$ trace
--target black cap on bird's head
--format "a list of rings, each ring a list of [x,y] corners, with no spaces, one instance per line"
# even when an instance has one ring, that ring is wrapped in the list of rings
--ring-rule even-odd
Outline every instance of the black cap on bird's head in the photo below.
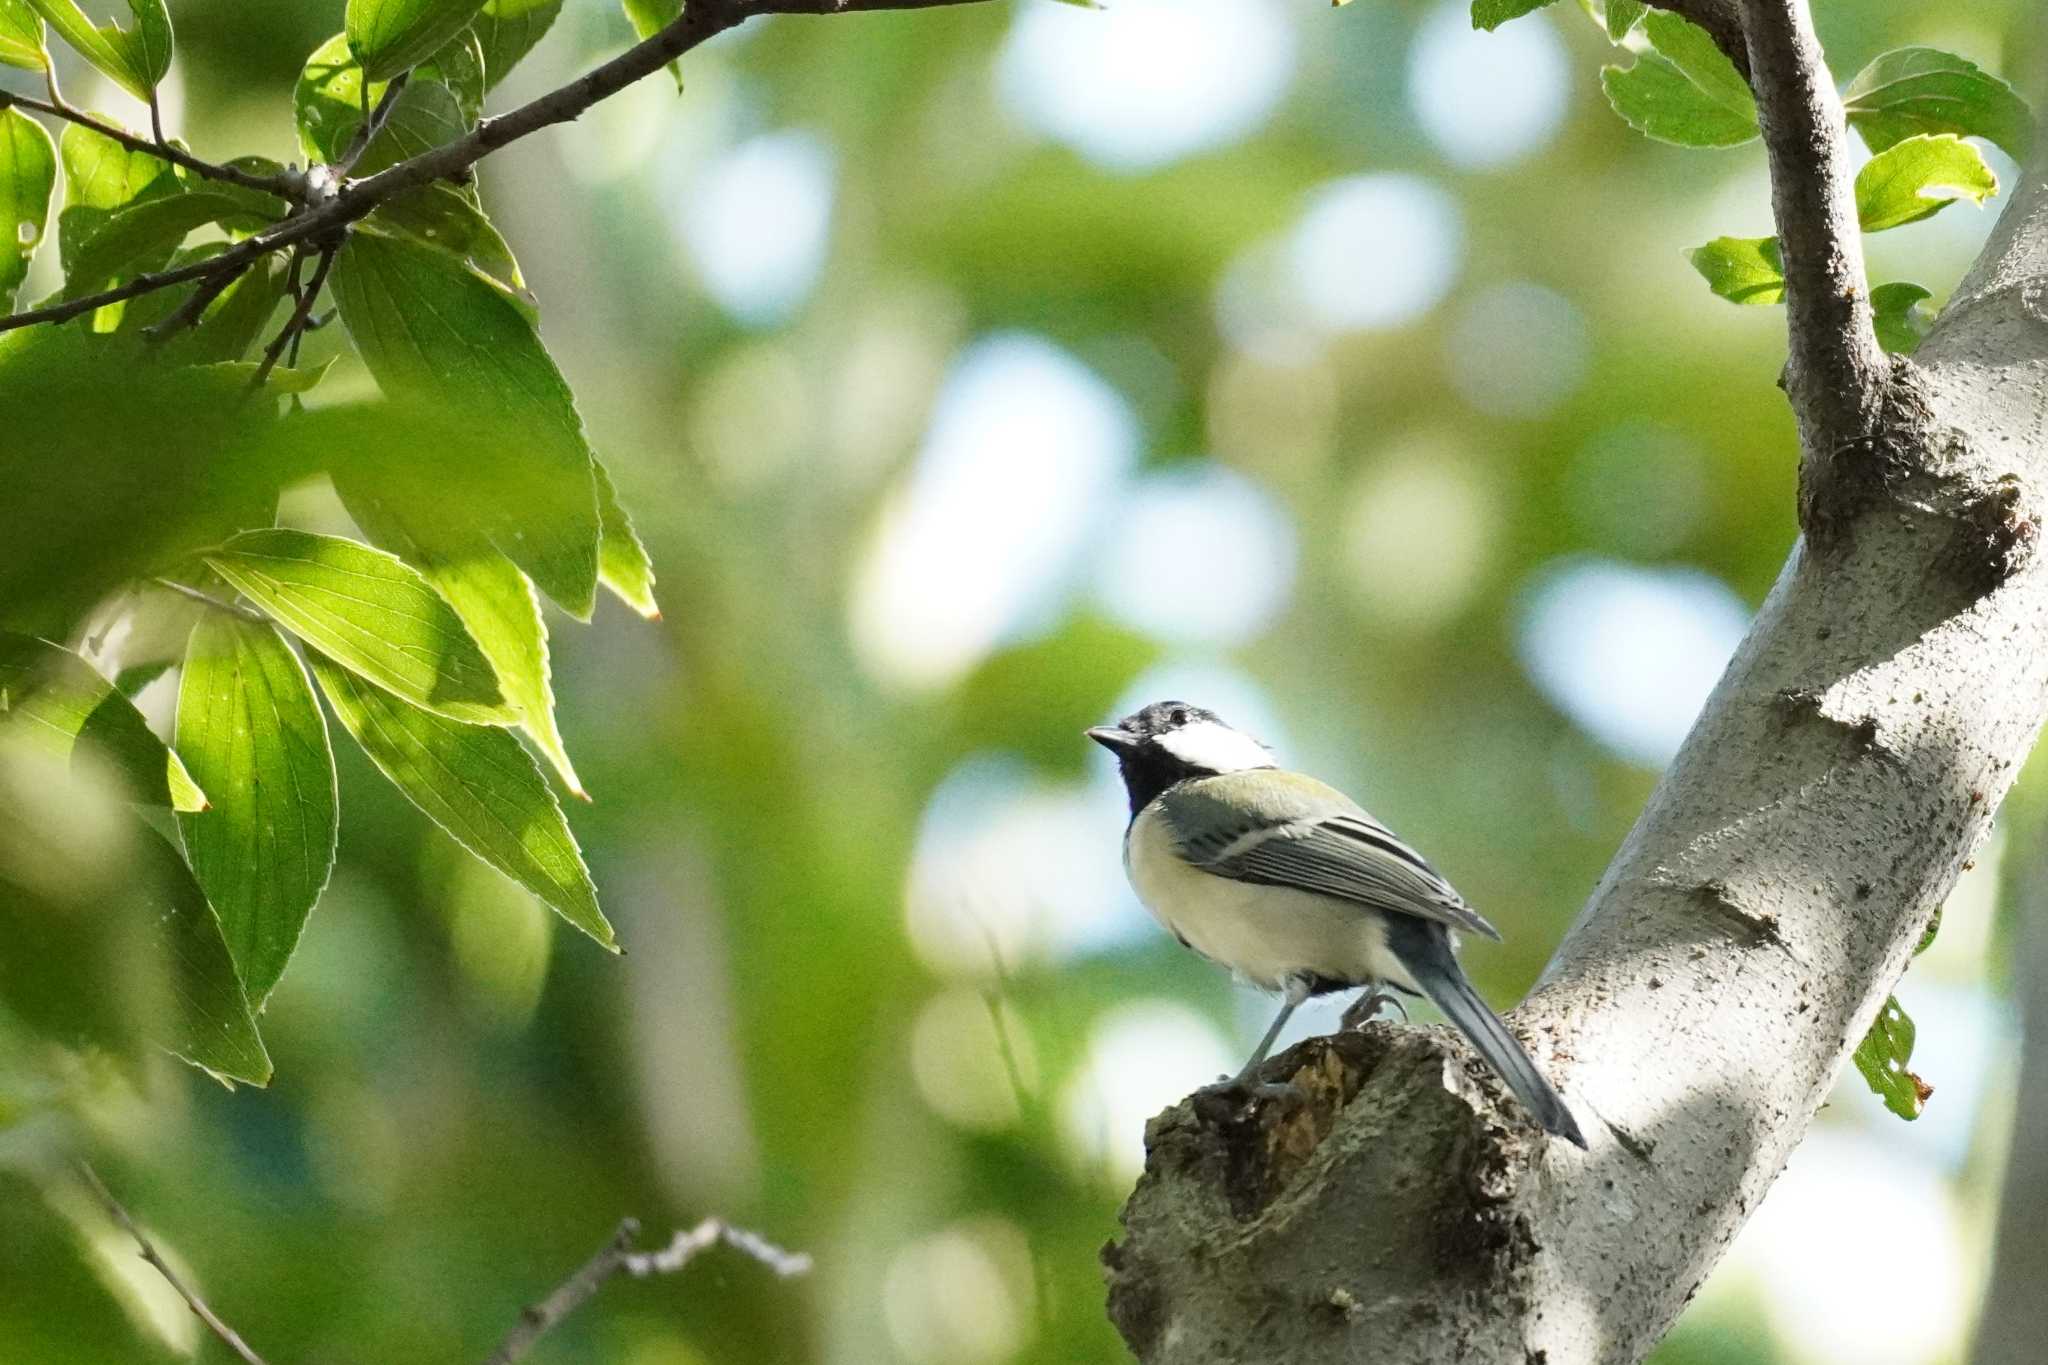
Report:
[[[1114,725],[1088,729],[1085,735],[1117,755],[1134,815],[1166,788],[1183,780],[1275,765],[1269,752],[1258,741],[1232,728],[1212,711],[1182,701],[1163,701],[1143,707]]]

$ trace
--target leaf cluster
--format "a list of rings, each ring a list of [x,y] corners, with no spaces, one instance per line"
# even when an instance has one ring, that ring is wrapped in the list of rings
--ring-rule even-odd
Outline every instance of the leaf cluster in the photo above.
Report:
[[[228,1082],[266,1083],[271,1072],[255,1020],[287,966],[334,864],[340,808],[330,716],[394,788],[466,849],[609,950],[617,943],[549,778],[585,797],[556,721],[545,601],[587,622],[603,587],[644,616],[657,616],[652,568],[538,331],[538,305],[472,185],[440,182],[388,199],[346,232],[196,283],[97,306],[74,321],[0,332],[0,384],[21,416],[0,440],[0,475],[16,493],[0,511],[0,798],[0,822],[33,829],[54,806],[96,813],[65,846],[136,869],[133,895],[80,897],[36,871],[33,851],[0,842],[0,913],[16,943],[66,937],[58,1003],[27,973],[0,973],[0,1010],[58,1044],[130,1053],[139,1040],[173,1051]],[[174,48],[163,0],[130,0],[131,25],[93,25],[70,0],[0,0],[0,62],[45,74],[49,101],[0,96],[0,314],[12,309],[54,219],[61,300],[86,300],[152,273],[202,263],[306,208],[312,176],[254,157],[214,166],[154,130],[140,134],[65,104],[54,82],[50,35],[153,107]],[[560,0],[349,0],[345,28],[310,54],[293,94],[298,140],[311,166],[367,175],[473,131],[488,91],[550,28]],[[322,297],[381,392],[377,400],[307,409],[299,400],[327,370],[295,364]],[[310,479],[330,482],[358,533],[324,534],[278,524],[279,492]],[[133,698],[175,667],[175,716],[168,741],[152,730]],[[157,986],[115,981],[137,934],[156,943]],[[643,32],[680,11],[635,1],[626,8]],[[56,139],[30,109],[64,120]]]

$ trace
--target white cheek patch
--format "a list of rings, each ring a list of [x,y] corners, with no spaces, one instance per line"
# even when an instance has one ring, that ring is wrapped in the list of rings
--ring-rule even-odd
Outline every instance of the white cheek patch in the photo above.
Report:
[[[1272,755],[1260,744],[1246,735],[1213,721],[1197,721],[1189,725],[1158,737],[1155,742],[1172,756],[1193,767],[1220,773],[1275,766]]]

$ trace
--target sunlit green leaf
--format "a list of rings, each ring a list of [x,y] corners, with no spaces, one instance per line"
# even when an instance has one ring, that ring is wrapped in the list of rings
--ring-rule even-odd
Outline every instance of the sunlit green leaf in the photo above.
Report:
[[[1639,0],[1607,0],[1604,16],[1604,25],[1610,40],[1619,43],[1644,17],[1648,7]]]
[[[333,482],[349,512],[371,541],[416,566],[456,611],[493,666],[507,701],[519,709],[521,724],[573,792],[584,795],[556,725],[546,630],[537,598],[527,577],[449,502],[437,480],[415,476],[410,462],[367,450],[333,469]]]
[[[474,855],[515,880],[604,947],[617,950],[613,931],[598,907],[594,885],[553,794],[530,756],[509,733],[495,728],[461,724],[423,710],[365,682],[316,652],[311,657],[314,673],[339,718],[375,764],[404,795]]]
[[[1870,293],[1877,338],[1888,352],[1910,354],[1924,338],[1933,323],[1933,315],[1921,305],[1931,296],[1929,290],[1909,282],[1895,282],[1879,286]]]
[[[1913,135],[1941,133],[1982,137],[2000,146],[2016,161],[2025,165],[2030,155],[2035,124],[2030,109],[2005,81],[1985,72],[1962,57],[1927,47],[1909,47],[1882,54],[1858,73],[1843,95],[1848,121],[1858,129],[1873,152],[1879,152]]]
[[[339,254],[331,285],[342,318],[380,389],[395,398],[425,403],[517,434],[488,469],[469,474],[484,500],[476,511],[493,544],[527,572],[543,592],[580,619],[589,619],[598,578],[599,524],[592,462],[572,396],[536,333],[527,309],[500,284],[456,255],[416,237],[365,224]]]
[[[399,229],[452,255],[500,286],[502,292],[534,321],[538,309],[509,245],[472,199],[450,185],[434,184],[392,200],[370,215],[379,225]]]
[[[483,51],[487,88],[494,87],[536,46],[558,17],[563,0],[487,0],[472,24]]]
[[[139,99],[149,100],[155,87],[168,72],[173,54],[173,28],[164,0],[127,0],[127,6],[134,18],[133,27],[123,28],[114,22],[95,26],[73,0],[26,0],[74,49],[97,69]]]
[[[1853,190],[1863,231],[1877,232],[1925,219],[1963,197],[1980,204],[1998,191],[1998,179],[1976,146],[1949,133],[1907,137],[1874,156],[1857,175]]]
[[[1642,53],[1631,67],[1603,67],[1600,82],[1613,108],[1632,127],[1657,140],[1690,147],[1725,147],[1743,144],[1758,135],[1753,103],[1747,110],[1725,102],[1718,82],[1709,78],[1705,86],[1674,61],[1655,53]]]
[[[26,0],[0,0],[0,64],[41,72],[48,70],[49,56],[45,43],[43,22]]]
[[[1674,13],[1661,9],[1648,12],[1643,19],[1643,30],[1658,52],[1682,72],[1687,80],[1718,105],[1753,124],[1757,116],[1754,95],[1746,79],[1707,31]]]
[[[481,111],[485,76],[484,58],[475,35],[465,29],[418,67],[394,103],[385,128],[362,152],[354,173],[367,174],[458,136],[473,126]],[[337,35],[314,50],[294,87],[294,112],[301,148],[312,162],[331,163],[341,161],[363,123],[365,110],[377,107],[389,87],[388,79],[371,79],[366,90],[363,70],[350,51],[345,35]]]
[[[30,260],[44,239],[56,172],[56,149],[48,134],[38,122],[17,109],[0,110],[0,314],[9,311],[28,270]]]
[[[176,753],[155,736],[128,698],[81,657],[52,643],[20,635],[0,633],[0,728],[60,758],[103,764],[123,777],[132,800],[187,811],[204,811],[208,800]]]
[[[245,532],[204,557],[207,565],[298,637],[400,697],[446,716],[488,725],[517,723],[518,714],[505,700],[491,666],[454,611],[415,570],[392,555],[346,539],[286,529]]]
[[[1471,9],[1472,24],[1475,29],[1491,31],[1507,21],[1547,6],[1553,0],[1472,0]]]
[[[603,584],[632,609],[647,619],[658,620],[661,614],[654,594],[655,576],[651,558],[619,500],[614,486],[602,463],[594,463],[601,524],[600,575]]]
[[[150,830],[137,838],[147,872],[152,915],[170,966],[172,988],[178,1004],[173,1031],[161,1040],[166,1048],[226,1082],[239,1081],[262,1087],[273,1073],[217,919],[185,863],[162,837]]]
[[[1908,1121],[1919,1117],[1934,1089],[1909,1069],[1917,1030],[1894,997],[1888,997],[1874,1024],[1852,1054],[1855,1064],[1869,1086],[1893,1113]]]
[[[208,611],[192,630],[178,697],[177,740],[181,754],[212,796],[210,809],[178,819],[192,871],[216,913],[248,999],[259,1010],[287,964],[333,864],[337,825],[335,773],[326,727],[304,667],[272,625],[220,611]]]
[[[1777,238],[1744,239],[1722,236],[1688,253],[1688,259],[1718,296],[1739,304],[1777,304],[1784,300],[1784,282],[1782,261]]]
[[[644,40],[666,28],[681,16],[684,0],[622,0],[623,8],[637,35]],[[683,86],[683,76],[679,61],[672,61],[668,66],[680,91]]]
[[[482,0],[347,0],[345,30],[350,50],[372,80],[384,81],[425,61],[461,32],[481,8]]]
[[[65,181],[64,205],[58,216],[59,259],[67,279],[74,271],[80,255],[117,214],[138,205],[182,195],[185,188],[168,163],[146,153],[127,149],[116,141],[79,124],[66,125],[58,143]],[[129,263],[133,272],[158,269],[167,261],[176,242],[162,243],[153,254],[138,257]],[[108,331],[120,320],[122,305],[112,305],[95,315],[95,330]]]

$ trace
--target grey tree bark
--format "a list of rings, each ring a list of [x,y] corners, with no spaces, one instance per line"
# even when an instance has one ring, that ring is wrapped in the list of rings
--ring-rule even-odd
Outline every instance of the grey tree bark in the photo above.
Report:
[[[1974,1365],[2032,1365],[2041,1358],[2048,1335],[2048,1181],[2048,891],[2040,881],[2048,871],[2048,842],[2033,850],[2024,868],[2028,890],[2021,901],[2025,916],[2014,984],[2022,1015],[2023,1054],[1995,1242],[1993,1272],[1973,1351]]]
[[[1105,1249],[1112,1318],[1144,1362],[1475,1362],[1556,1365],[1640,1360],[1668,1329],[1782,1168],[1978,842],[2048,714],[2048,568],[2033,552],[2048,493],[2048,153],[2022,179],[1982,255],[1911,362],[1884,357],[1872,336],[1845,165],[1843,116],[1801,0],[1746,0],[1741,6],[1786,262],[1790,348],[1786,386],[1801,428],[1800,539],[1725,676],[1534,993],[1509,1019],[1579,1113],[1591,1151],[1543,1139],[1449,1031],[1384,1025],[1299,1045],[1267,1067],[1309,1093],[1307,1105],[1240,1107],[1197,1096],[1153,1120],[1146,1170],[1123,1213],[1124,1238]]]

